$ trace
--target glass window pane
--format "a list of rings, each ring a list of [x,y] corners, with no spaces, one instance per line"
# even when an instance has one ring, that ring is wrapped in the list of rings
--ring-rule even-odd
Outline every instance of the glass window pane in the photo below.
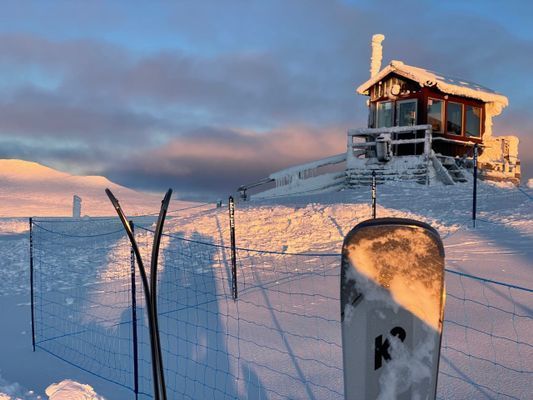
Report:
[[[411,126],[416,124],[416,118],[417,100],[411,100],[409,101],[403,101],[397,103],[397,126]]]
[[[432,125],[433,132],[443,132],[443,100],[433,99],[429,98],[428,101],[428,124]]]
[[[391,127],[393,120],[393,111],[392,102],[379,102],[377,106],[377,128],[386,127]]]
[[[480,137],[481,109],[482,108],[470,106],[466,105],[466,126],[465,133],[467,137]]]
[[[462,135],[462,108],[463,110],[462,104],[449,102],[447,104],[447,133],[449,134]]]
[[[375,103],[371,103],[369,109],[369,114],[368,127],[371,128],[375,128],[376,120],[375,122],[376,114],[376,105]]]

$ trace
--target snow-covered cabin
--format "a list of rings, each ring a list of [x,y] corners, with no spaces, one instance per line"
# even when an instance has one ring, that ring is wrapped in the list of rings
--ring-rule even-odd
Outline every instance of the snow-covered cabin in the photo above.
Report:
[[[514,136],[493,136],[491,120],[509,105],[507,97],[481,85],[396,61],[392,61],[381,69],[383,35],[377,34],[372,37],[372,49],[370,78],[357,88],[357,93],[368,96],[368,124],[366,128],[350,129],[347,134],[347,152],[273,173],[269,177],[250,185],[243,185],[239,189],[243,198],[247,197],[246,190],[273,182],[276,187],[255,195],[256,198],[301,193],[313,193],[369,184],[374,174],[380,183],[389,180],[408,180],[428,184],[435,180],[450,184],[468,181],[468,175],[472,173],[474,145],[478,150],[478,165],[481,178],[510,181],[518,185],[520,178],[520,162],[518,158],[518,138]],[[342,170],[331,172],[331,166],[343,164]]]
[[[517,182],[520,177],[520,163],[518,159],[518,139],[514,136],[506,136],[494,137],[492,133],[492,119],[501,113],[508,104],[507,97],[479,84],[413,66],[394,60],[381,70],[381,43],[384,39],[384,35],[374,35],[372,42],[372,59],[369,79],[357,88],[357,93],[368,96],[369,113],[368,128],[378,128],[431,124],[432,148],[436,154],[454,157],[471,157],[473,145],[478,143],[480,168],[486,178],[511,180]],[[404,155],[410,151],[405,146],[399,153]]]
[[[491,136],[492,117],[497,115],[509,104],[506,97],[480,85],[408,65],[400,61],[392,61],[388,66],[357,88],[357,93],[369,96],[369,128],[383,128],[395,126],[404,126],[430,124],[434,137],[443,137],[454,141],[436,143],[433,147],[435,151],[446,155],[461,156],[470,150],[469,142],[483,144],[483,138]]]

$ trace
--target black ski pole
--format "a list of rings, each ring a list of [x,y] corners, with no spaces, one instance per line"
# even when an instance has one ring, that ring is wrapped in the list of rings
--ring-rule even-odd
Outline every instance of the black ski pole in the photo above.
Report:
[[[35,329],[34,306],[34,270],[33,247],[33,220],[30,216],[29,221],[29,233],[30,255],[30,285],[31,307],[31,317],[32,339],[32,349],[35,353]]]
[[[148,316],[152,366],[152,371],[154,395],[154,400],[161,400],[159,390],[160,386],[159,371],[159,361],[156,352],[157,351],[156,328],[154,321],[153,311],[148,280],[138,245],[134,237],[133,232],[125,215],[120,206],[119,202],[110,190],[106,189],[105,191],[114,207],[126,231],[128,237],[133,248],[141,277],[145,299],[146,307]]]
[[[478,143],[474,144],[473,155],[473,203],[472,214],[473,226],[475,229],[476,225],[477,201],[477,165],[478,147]]]
[[[150,289],[152,304],[156,337],[156,346],[159,368],[160,384],[161,388],[162,400],[166,400],[166,387],[165,382],[163,360],[160,341],[157,306],[157,269],[159,252],[162,233],[165,220],[172,193],[172,189],[169,189],[162,201],[160,212],[156,226],[153,245],[152,248],[150,277]]]
[[[232,291],[233,299],[236,300],[238,295],[237,282],[236,254],[235,226],[235,206],[234,199],[230,195],[228,203],[229,214],[230,230],[231,251],[231,255],[232,271],[231,269],[232,277]]]
[[[372,183],[371,187],[372,195],[372,218],[375,219],[376,217],[376,173],[374,169],[372,172]]]
[[[134,372],[133,370],[135,400],[139,399],[138,398],[139,389],[138,376],[139,376],[138,369],[138,339],[137,316],[136,293],[136,284],[135,261],[135,253],[133,247],[131,247],[130,254],[130,264],[131,286],[131,293],[132,315],[132,332],[133,350]],[[133,221],[130,221],[130,225],[133,235],[134,233],[134,225]]]

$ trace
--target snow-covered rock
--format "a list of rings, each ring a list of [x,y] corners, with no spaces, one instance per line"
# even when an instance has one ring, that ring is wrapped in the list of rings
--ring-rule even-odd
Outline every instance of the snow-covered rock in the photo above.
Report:
[[[46,390],[46,395],[49,396],[49,400],[105,400],[104,398],[98,395],[90,385],[78,383],[78,382],[67,379],[49,386]]]

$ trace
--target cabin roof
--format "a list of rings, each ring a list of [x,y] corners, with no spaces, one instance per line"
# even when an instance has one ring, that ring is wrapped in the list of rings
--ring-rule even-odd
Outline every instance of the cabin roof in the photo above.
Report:
[[[451,77],[421,68],[407,65],[400,61],[392,60],[390,64],[357,88],[358,94],[368,95],[368,90],[375,84],[382,80],[391,73],[395,73],[401,76],[419,83],[421,87],[436,87],[441,91],[447,94],[477,99],[487,103],[498,103],[501,107],[505,107],[509,104],[507,97],[481,85],[461,79]]]

